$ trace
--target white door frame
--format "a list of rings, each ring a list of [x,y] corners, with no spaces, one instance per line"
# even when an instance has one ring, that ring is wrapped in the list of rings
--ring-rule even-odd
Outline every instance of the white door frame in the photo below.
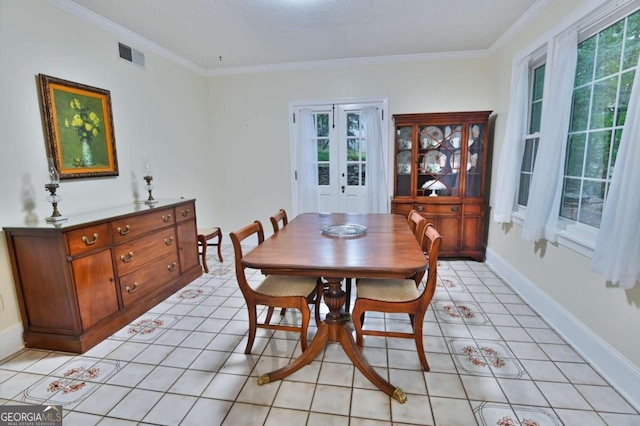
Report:
[[[391,126],[388,125],[390,118],[388,112],[388,98],[384,97],[364,97],[362,98],[338,98],[317,100],[293,101],[289,102],[289,123],[290,145],[290,156],[291,168],[290,172],[292,195],[292,216],[294,217],[299,214],[298,207],[297,163],[297,148],[296,144],[297,140],[296,124],[294,121],[294,114],[299,108],[310,107],[325,106],[330,107],[337,104],[369,104],[378,103],[382,104],[383,113],[382,130],[382,139],[383,151],[387,180],[387,188],[384,189],[388,199],[391,193],[391,187],[393,180],[388,172],[392,170],[390,162],[392,160],[390,157],[389,134]]]

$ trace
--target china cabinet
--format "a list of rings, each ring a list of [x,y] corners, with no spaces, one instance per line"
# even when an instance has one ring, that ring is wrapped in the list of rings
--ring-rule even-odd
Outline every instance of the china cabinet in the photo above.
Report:
[[[202,274],[198,256],[195,208],[195,200],[164,200],[154,205],[132,204],[68,217],[66,221],[55,224],[45,223],[4,227],[24,329],[23,337],[27,347],[83,353],[133,320]]]
[[[488,185],[490,161],[489,118],[491,111],[406,114],[394,115],[395,135],[395,147],[394,151],[395,165],[394,194],[392,202],[392,213],[407,215],[415,209],[430,222],[434,224],[443,237],[440,257],[461,257],[484,260],[486,243],[485,220],[488,203]]]

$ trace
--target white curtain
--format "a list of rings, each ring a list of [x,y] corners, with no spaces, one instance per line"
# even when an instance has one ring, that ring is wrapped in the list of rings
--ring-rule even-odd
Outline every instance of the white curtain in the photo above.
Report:
[[[366,143],[367,161],[365,183],[367,189],[368,209],[368,213],[388,213],[386,192],[387,188],[385,173],[380,118],[378,109],[374,107],[364,107],[361,113],[362,121],[366,134]]]
[[[549,74],[548,83],[544,90],[541,120],[541,133],[524,221],[523,236],[526,240],[537,241],[544,238],[552,242],[556,242],[556,232],[559,213],[567,141],[572,103],[572,98],[577,59],[577,31],[573,30],[556,38],[551,48],[551,58],[547,62],[546,69]]]
[[[313,212],[318,212],[318,200],[319,196],[318,185],[317,156],[317,143],[315,137],[315,129],[313,112],[309,109],[301,109],[299,115],[297,145],[297,159],[296,159],[298,186],[298,213]]]
[[[500,155],[499,165],[497,170],[493,220],[499,223],[511,223],[511,214],[514,208],[519,180],[519,174],[524,148],[524,136],[527,132],[526,128],[528,119],[529,91],[529,59],[514,64],[511,86],[510,100],[504,140]]]
[[[640,215],[640,197],[638,193],[640,185],[640,68],[637,67],[627,111],[626,119],[620,143],[609,190],[604,207],[602,218],[595,249],[592,259],[592,269],[600,273],[609,281],[626,289],[634,287],[640,277],[640,227],[638,223]]]

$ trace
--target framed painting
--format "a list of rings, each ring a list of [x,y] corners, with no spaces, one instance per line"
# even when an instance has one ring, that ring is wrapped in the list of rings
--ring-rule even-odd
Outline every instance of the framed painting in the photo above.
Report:
[[[88,178],[111,176],[118,176],[118,168],[113,124],[110,91],[45,75],[39,74],[38,79],[44,126],[46,135],[47,155],[53,159],[61,179]]]

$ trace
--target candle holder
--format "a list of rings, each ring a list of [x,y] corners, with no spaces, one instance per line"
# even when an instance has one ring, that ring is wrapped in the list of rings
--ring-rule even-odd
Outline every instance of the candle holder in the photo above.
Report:
[[[146,185],[145,188],[148,192],[148,198],[145,202],[145,204],[150,205],[156,204],[157,202],[158,201],[153,198],[152,191],[155,187],[150,183],[154,180],[151,174],[150,167],[148,163],[146,163],[145,166],[145,174],[142,178],[146,181]]]
[[[47,182],[45,185],[45,189],[50,193],[45,199],[52,204],[53,211],[50,217],[45,218],[45,221],[49,223],[55,223],[66,220],[67,218],[61,215],[58,209],[58,204],[61,200],[61,197],[56,193],[59,186],[59,174],[56,169],[52,158],[48,158],[48,173]]]
[[[143,177],[143,178],[146,182],[147,183],[145,187],[148,192],[148,198],[145,202],[145,204],[156,204],[157,202],[158,201],[153,198],[152,191],[154,187],[151,183],[153,179],[153,177],[149,175]]]

